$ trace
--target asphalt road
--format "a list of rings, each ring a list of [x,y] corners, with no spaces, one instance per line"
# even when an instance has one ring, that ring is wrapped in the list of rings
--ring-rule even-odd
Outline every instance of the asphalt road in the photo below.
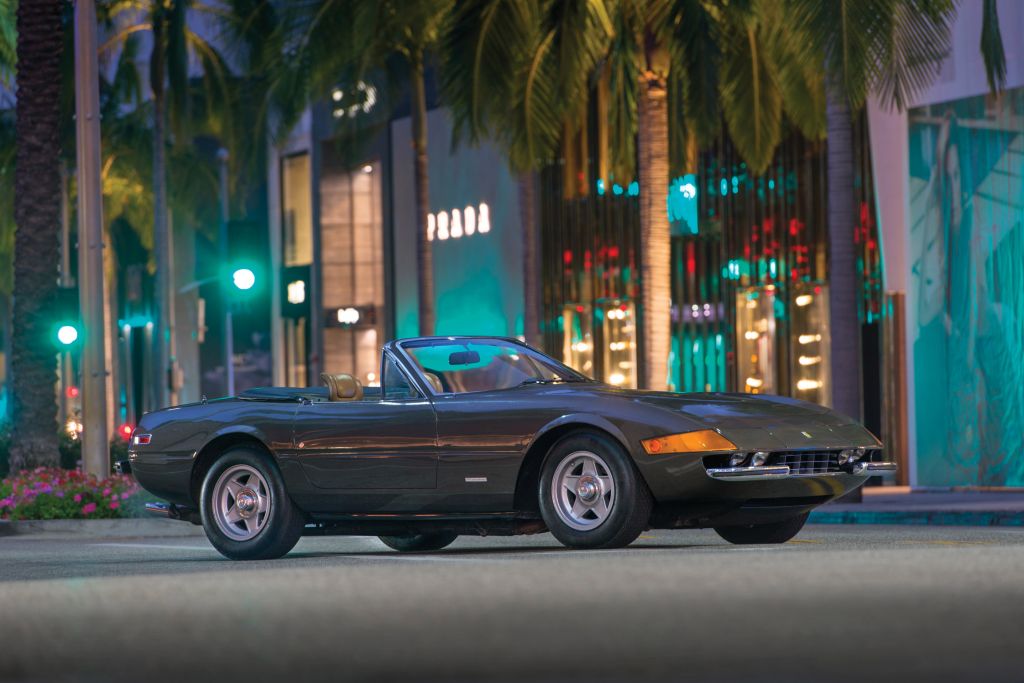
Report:
[[[447,551],[401,556],[371,538],[305,538],[286,559],[261,564],[224,561],[202,538],[63,538],[47,535],[0,538],[0,680],[47,681],[277,680],[458,681],[780,681],[1024,681],[1024,530],[956,527],[817,526],[782,546],[729,546],[711,532],[650,532],[622,551],[566,551],[547,536],[460,540]]]

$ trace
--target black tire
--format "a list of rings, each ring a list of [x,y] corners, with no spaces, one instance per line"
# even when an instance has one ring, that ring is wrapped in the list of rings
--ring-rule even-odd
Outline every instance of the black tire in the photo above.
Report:
[[[592,432],[575,432],[564,437],[553,446],[547,455],[541,470],[539,489],[539,507],[544,521],[554,537],[567,547],[585,549],[602,549],[619,548],[629,545],[648,527],[654,499],[630,457],[618,442],[603,434]],[[563,517],[566,512],[559,512],[559,505],[552,493],[555,477],[561,467],[571,465],[571,460],[587,453],[598,456],[610,477],[614,487],[614,493],[606,517],[592,528],[584,529],[574,528]],[[604,496],[604,488],[599,495]]]
[[[227,451],[214,463],[205,476],[201,490],[200,505],[202,524],[210,542],[222,555],[233,560],[263,560],[280,558],[289,552],[297,543],[303,532],[305,517],[289,496],[282,477],[275,463],[269,454],[256,448],[241,446]],[[221,529],[215,516],[213,500],[214,491],[221,476],[236,466],[247,466],[258,471],[265,481],[270,495],[270,510],[262,528],[250,539],[240,541],[230,537]]]
[[[454,542],[459,534],[443,532],[436,532],[395,536],[379,536],[380,540],[389,547],[400,552],[424,552],[441,550]]]
[[[778,522],[767,524],[719,527],[713,528],[719,536],[733,544],[779,544],[787,542],[799,533],[807,521],[809,513],[804,513],[795,517]]]

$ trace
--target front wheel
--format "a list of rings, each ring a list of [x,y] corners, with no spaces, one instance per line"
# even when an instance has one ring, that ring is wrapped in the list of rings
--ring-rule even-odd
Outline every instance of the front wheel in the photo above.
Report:
[[[269,455],[254,448],[238,447],[225,452],[213,465],[205,476],[201,492],[201,516],[204,529],[212,545],[224,556],[234,560],[276,559],[288,553],[301,537],[305,523],[304,515],[294,504],[288,494],[277,466]]]
[[[629,456],[621,446],[609,437],[591,432],[571,434],[558,442],[548,454],[542,468],[539,491],[539,505],[543,519],[551,533],[564,545],[575,548],[617,548],[629,545],[647,528],[653,505],[652,496]]]
[[[439,532],[437,533],[426,533],[397,536],[379,536],[380,540],[389,547],[400,552],[424,552],[440,550],[448,546],[456,540],[458,534]]]
[[[719,536],[733,544],[779,544],[784,543],[793,538],[804,526],[808,518],[809,513],[805,513],[776,523],[739,526],[715,527],[714,529]]]

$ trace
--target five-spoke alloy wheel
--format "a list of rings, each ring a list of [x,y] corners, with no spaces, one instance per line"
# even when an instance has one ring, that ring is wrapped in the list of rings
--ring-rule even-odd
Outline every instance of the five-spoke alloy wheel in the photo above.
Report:
[[[651,494],[623,447],[605,434],[581,431],[569,434],[556,443],[549,452],[542,467],[539,490],[539,500],[542,517],[552,534],[566,546],[580,548],[613,548],[627,546],[648,526],[653,503]]]
[[[579,531],[588,531],[601,525],[609,516],[615,504],[615,484],[609,467],[601,457],[591,451],[576,451],[561,461],[555,471],[551,488],[552,503],[560,519],[568,526]]]
[[[305,525],[305,518],[289,497],[277,466],[270,455],[259,449],[244,446],[229,449],[211,466],[204,478],[201,493],[201,518],[207,536],[216,549],[228,558],[240,560],[279,558],[290,551],[298,541]]]

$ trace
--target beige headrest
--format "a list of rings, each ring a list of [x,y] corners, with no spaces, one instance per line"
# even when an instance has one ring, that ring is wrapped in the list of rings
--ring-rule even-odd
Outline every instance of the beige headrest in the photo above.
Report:
[[[443,386],[440,379],[436,374],[428,372],[424,372],[423,375],[437,393],[445,393]]]
[[[357,401],[363,399],[363,390],[362,386],[358,380],[349,374],[337,374],[321,373],[321,380],[329,390],[329,401]]]

